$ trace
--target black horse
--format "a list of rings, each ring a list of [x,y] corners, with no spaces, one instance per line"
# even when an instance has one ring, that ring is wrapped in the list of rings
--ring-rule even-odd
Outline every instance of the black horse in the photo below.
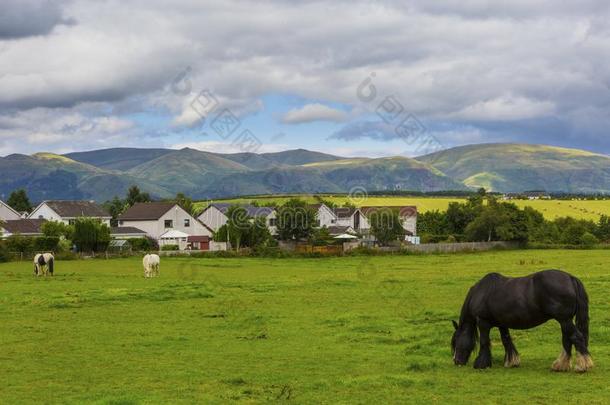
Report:
[[[578,278],[559,270],[546,270],[523,277],[509,278],[497,273],[490,273],[485,276],[470,289],[462,307],[459,324],[452,320],[455,330],[451,341],[453,357],[455,365],[465,365],[475,347],[477,336],[477,328],[480,335],[480,349],[473,368],[481,369],[491,367],[491,352],[489,332],[491,328],[498,326],[505,351],[504,367],[517,367],[520,363],[519,355],[510,336],[509,329],[529,329],[542,324],[551,319],[557,320],[561,326],[563,350],[559,357],[552,365],[553,371],[568,371],[570,367],[571,350],[573,344],[577,352],[575,370],[583,373],[594,366],[588,350],[589,319],[588,310],[588,296],[582,283]],[[576,326],[572,321],[576,316]]]

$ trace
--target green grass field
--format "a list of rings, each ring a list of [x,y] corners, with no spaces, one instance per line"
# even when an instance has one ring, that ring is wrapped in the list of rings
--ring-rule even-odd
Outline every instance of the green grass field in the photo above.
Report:
[[[570,216],[576,218],[588,219],[597,221],[601,215],[610,215],[610,200],[511,200],[520,207],[530,206],[541,212],[546,218],[551,220],[560,217]],[[435,210],[445,211],[450,202],[462,202],[466,199],[441,197],[379,197],[371,196],[364,198],[357,198],[351,199],[346,196],[329,196],[323,198],[339,205],[349,202],[357,206],[395,206],[412,205],[417,206],[419,212],[425,212]],[[255,198],[242,198],[223,200],[215,200],[215,202],[246,203],[254,200],[262,204],[269,203],[283,204],[291,197],[273,196],[264,196]],[[298,196],[311,203],[317,202],[313,196]],[[208,205],[208,202],[199,202],[195,205],[201,210]]]
[[[139,258],[57,262],[55,278],[33,278],[30,263],[0,264],[0,403],[78,403],[123,404],[150,403],[268,403],[458,403],[608,403],[610,374],[610,268],[610,251],[547,251],[490,252],[475,254],[417,256],[353,257],[316,259],[162,259],[160,279],[143,279]],[[548,369],[561,350],[559,325],[552,322],[533,330],[513,332],[522,360],[521,369],[502,368],[503,351],[497,330],[493,332],[494,368],[484,371],[452,366],[449,344],[452,327],[469,286],[490,270],[516,276],[546,268],[563,268],[582,278],[589,292],[591,311],[591,351],[597,367],[586,375],[553,373]]]

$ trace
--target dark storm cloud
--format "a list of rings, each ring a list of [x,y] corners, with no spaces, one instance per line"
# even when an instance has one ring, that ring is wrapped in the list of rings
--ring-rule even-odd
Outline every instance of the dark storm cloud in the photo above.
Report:
[[[33,36],[49,34],[57,25],[72,25],[76,23],[75,19],[63,16],[62,1],[57,1],[49,0],[45,1],[37,0],[3,0],[1,4],[0,15],[0,40],[23,38]]]

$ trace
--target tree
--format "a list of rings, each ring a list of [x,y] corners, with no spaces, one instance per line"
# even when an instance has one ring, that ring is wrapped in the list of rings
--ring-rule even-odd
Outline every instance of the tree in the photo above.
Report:
[[[111,226],[118,226],[118,218],[125,210],[128,206],[126,202],[115,196],[111,201],[107,201],[104,203],[104,207],[111,215]]]
[[[181,207],[191,215],[192,215],[196,214],[194,212],[195,208],[193,202],[191,198],[182,193],[177,193],[175,198],[174,200],[176,204],[177,204]]]
[[[55,237],[60,238],[71,239],[74,233],[74,227],[59,221],[47,221],[42,224],[41,229],[42,232],[45,237]]]
[[[600,240],[606,242],[610,242],[610,217],[605,215],[602,215],[599,220],[597,225],[597,229],[595,235]]]
[[[25,190],[26,189],[20,189],[12,192],[7,200],[7,204],[11,207],[16,211],[20,213],[23,212],[32,212],[32,206]]]
[[[126,199],[126,204],[130,207],[137,203],[146,202],[150,202],[151,200],[149,193],[142,193],[138,186],[134,185],[129,188]]]
[[[230,242],[232,246],[238,249],[242,247],[252,247],[265,246],[271,241],[272,237],[266,225],[265,218],[259,217],[254,219],[248,215],[246,210],[242,207],[236,206],[231,206],[227,212],[228,222],[218,229],[214,236],[214,241],[225,242]]]
[[[105,251],[110,241],[110,230],[108,226],[96,219],[83,217],[76,220],[74,227],[73,241],[76,246],[78,251],[83,252]]]
[[[417,223],[417,234],[420,235],[448,236],[450,232],[449,231],[448,221],[446,213],[438,210],[430,211],[418,214]]]
[[[277,229],[278,237],[283,240],[295,240],[308,239],[314,231],[316,226],[316,211],[311,208],[305,201],[298,199],[291,199],[278,209],[277,220]]]
[[[371,234],[373,234],[377,240],[381,245],[386,245],[393,241],[403,240],[402,239],[405,233],[398,210],[388,208],[384,208],[375,211],[369,214],[369,219]]]

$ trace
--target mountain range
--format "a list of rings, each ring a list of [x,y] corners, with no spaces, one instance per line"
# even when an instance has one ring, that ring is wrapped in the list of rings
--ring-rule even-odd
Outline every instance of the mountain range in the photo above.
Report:
[[[301,149],[272,153],[253,153],[221,154],[186,148],[182,150],[117,148],[65,154],[39,153],[31,155],[13,154],[0,158],[0,198],[6,198],[14,189],[25,188],[33,202],[48,199],[91,199],[103,201],[119,196],[124,196],[129,186],[135,184],[156,198],[170,198],[180,191],[196,199],[275,193],[313,193],[320,192],[345,193],[357,188],[370,191],[391,190],[435,191],[475,189],[481,187],[498,192],[516,192],[534,190],[545,190],[549,192],[610,193],[610,156],[585,151],[542,145],[508,144],[479,144],[453,148],[412,159],[402,156],[379,158],[348,158]]]

